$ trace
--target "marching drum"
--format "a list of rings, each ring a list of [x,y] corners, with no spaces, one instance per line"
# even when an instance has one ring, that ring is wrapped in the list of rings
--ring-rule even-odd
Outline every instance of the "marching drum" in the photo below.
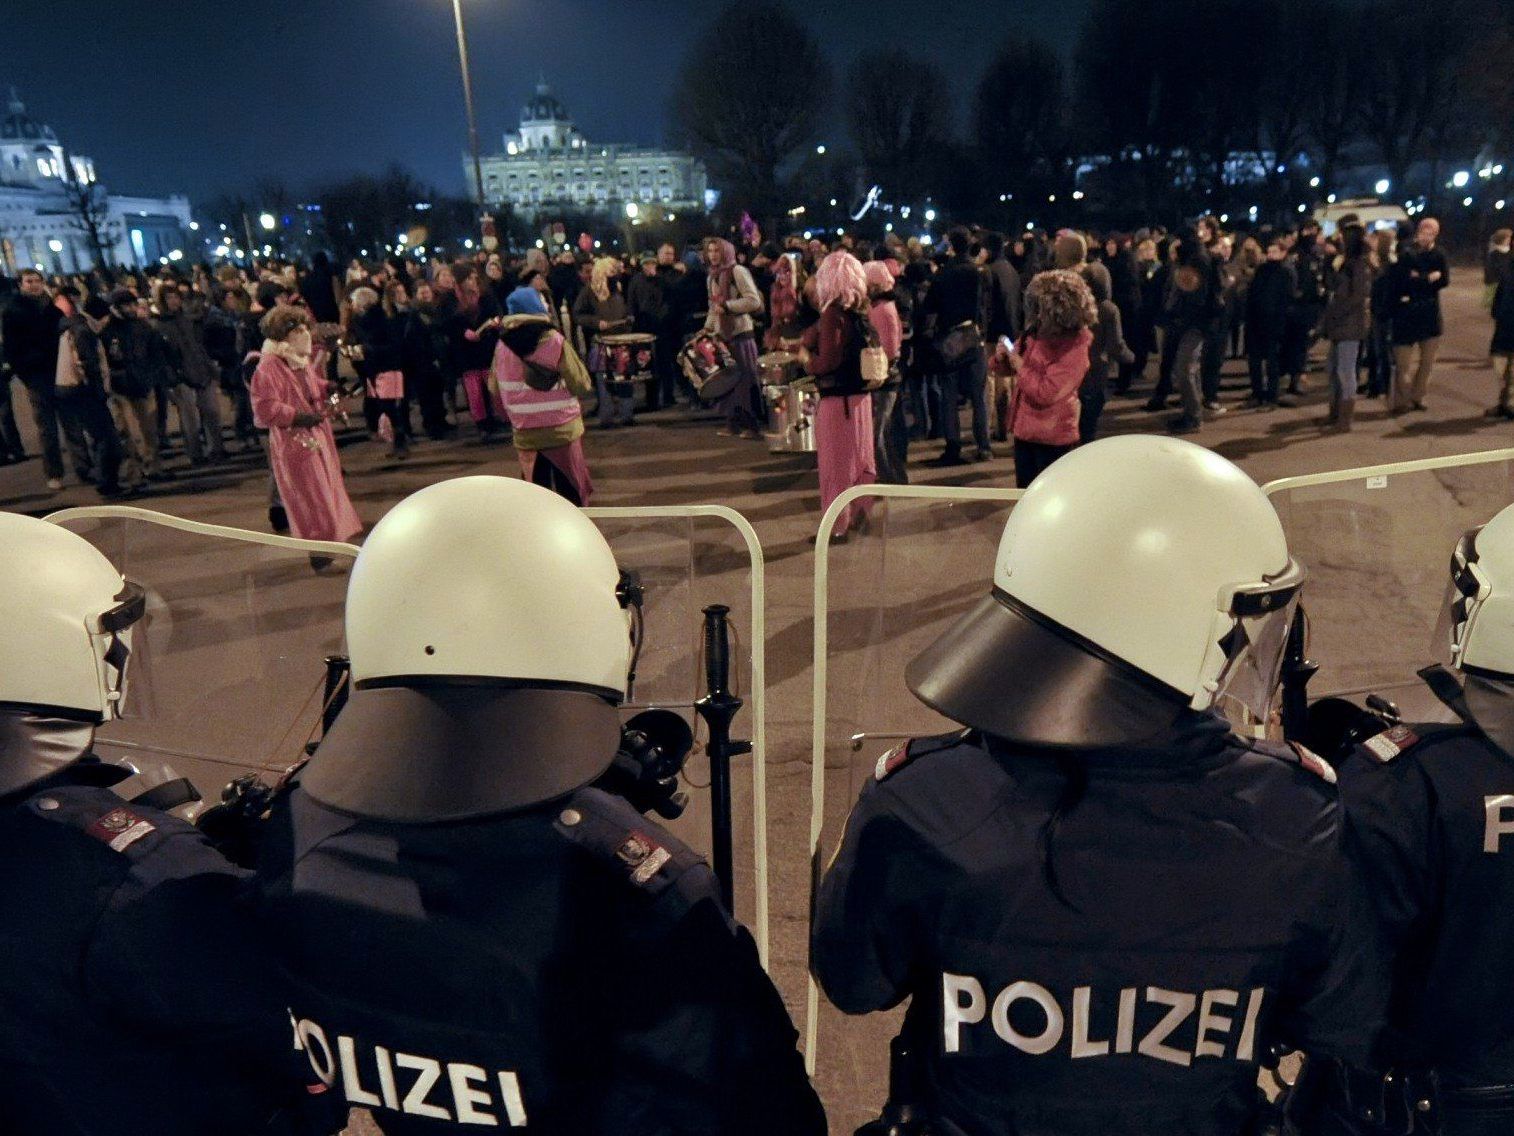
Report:
[[[678,354],[680,366],[699,399],[705,403],[714,403],[735,389],[740,379],[740,374],[730,346],[718,336],[702,330],[691,337]]]
[[[619,397],[633,397],[639,384],[645,392],[655,380],[653,369],[655,347],[655,336],[649,333],[614,333],[598,335],[597,342],[604,354],[604,367],[611,393]]]
[[[771,453],[789,452],[812,453],[817,449],[814,422],[819,397],[810,379],[804,374],[798,355],[779,350],[758,358],[764,397],[768,410],[768,424],[765,436]]]

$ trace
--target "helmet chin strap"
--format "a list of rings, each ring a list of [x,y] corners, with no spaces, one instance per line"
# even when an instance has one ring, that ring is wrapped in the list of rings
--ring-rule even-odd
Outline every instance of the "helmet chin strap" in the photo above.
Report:
[[[90,753],[97,725],[87,719],[62,717],[58,711],[40,707],[10,705],[0,707],[0,796],[8,795],[58,773]]]

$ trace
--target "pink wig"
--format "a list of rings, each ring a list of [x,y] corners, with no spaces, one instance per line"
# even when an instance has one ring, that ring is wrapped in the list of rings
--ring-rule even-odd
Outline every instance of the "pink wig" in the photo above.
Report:
[[[837,302],[845,309],[859,309],[865,307],[867,302],[868,280],[862,265],[853,254],[844,250],[836,250],[825,257],[816,273],[816,294],[819,305],[822,310]]]
[[[871,261],[863,265],[866,281],[870,288],[884,293],[892,291],[895,285],[895,278],[887,264],[881,261]]]

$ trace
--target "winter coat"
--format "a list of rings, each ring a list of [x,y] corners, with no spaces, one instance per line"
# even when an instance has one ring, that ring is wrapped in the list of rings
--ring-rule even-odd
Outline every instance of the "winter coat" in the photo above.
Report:
[[[1103,299],[1097,302],[1098,321],[1092,329],[1093,334],[1088,372],[1081,389],[1084,394],[1094,394],[1102,390],[1109,377],[1111,366],[1115,364],[1129,365],[1134,363],[1134,354],[1125,342],[1120,308],[1111,300]]]
[[[395,324],[379,304],[374,304],[349,323],[348,340],[363,350],[362,358],[354,361],[353,366],[359,377],[366,381],[371,381],[382,373],[401,370],[401,356],[399,339]]]
[[[195,319],[187,311],[181,310],[175,314],[157,317],[155,327],[168,346],[171,364],[176,380],[198,390],[208,387],[218,381],[221,372],[205,347],[203,323]]]
[[[1368,257],[1360,256],[1343,264],[1336,274],[1325,309],[1320,321],[1320,330],[1323,336],[1333,342],[1362,341],[1366,339],[1370,325],[1370,306],[1375,272]]]
[[[668,323],[669,307],[661,280],[655,276],[648,276],[643,272],[632,277],[626,288],[627,305],[636,331],[644,333],[660,334]]]
[[[136,316],[113,315],[101,334],[111,366],[110,386],[112,393],[132,399],[146,398],[156,389],[168,386],[171,373],[167,346],[149,321]]]
[[[1506,255],[1499,267],[1501,274],[1496,282],[1491,312],[1495,326],[1490,353],[1502,356],[1514,354],[1514,264]]]
[[[1061,446],[1075,444],[1079,441],[1080,389],[1089,369],[1090,350],[1094,338],[1092,330],[1082,329],[1074,335],[1046,337],[1027,335],[1017,346],[1019,368],[1011,397],[1010,430],[1015,440]]]
[[[1192,258],[1172,265],[1169,274],[1163,312],[1165,325],[1175,337],[1192,330],[1207,331],[1222,311],[1222,284],[1215,262],[1206,253],[1195,253]]]
[[[1020,278],[1014,266],[1001,256],[983,266],[988,291],[987,300],[987,336],[991,341],[1006,336],[1012,340],[1018,339],[1022,328],[1022,291]]]
[[[706,330],[715,332],[728,341],[744,334],[752,334],[754,330],[753,316],[761,314],[763,307],[762,297],[751,274],[746,267],[738,264],[732,268],[730,286],[726,292],[724,309],[717,312],[712,306],[708,309],[704,325]],[[713,288],[714,276],[707,277],[707,288]]]
[[[1284,261],[1267,260],[1258,265],[1247,290],[1245,313],[1248,346],[1260,347],[1281,337],[1296,288],[1293,266]]]
[[[1443,328],[1439,294],[1450,282],[1450,268],[1444,253],[1437,247],[1426,250],[1413,245],[1400,249],[1398,260],[1391,271],[1390,294],[1393,312],[1393,340],[1396,345],[1412,345],[1442,335]],[[1439,273],[1439,278],[1433,282],[1428,278],[1434,273]]]
[[[55,376],[58,345],[63,316],[48,296],[34,298],[19,294],[13,297],[0,316],[0,339],[3,343],[4,358],[16,375],[24,381],[39,381],[45,378],[50,384]]]
[[[584,288],[579,294],[572,311],[574,323],[582,329],[587,337],[592,340],[593,336],[604,332],[617,333],[628,331],[629,327],[626,301],[620,293],[612,289],[606,299],[600,300],[590,288]]]

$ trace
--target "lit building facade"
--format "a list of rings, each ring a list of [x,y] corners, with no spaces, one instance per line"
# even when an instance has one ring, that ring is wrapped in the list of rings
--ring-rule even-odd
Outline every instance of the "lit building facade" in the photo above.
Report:
[[[523,110],[519,130],[504,135],[504,153],[481,158],[485,199],[489,204],[512,206],[517,214],[532,218],[562,207],[617,214],[629,203],[670,211],[706,209],[710,204],[707,174],[702,163],[687,153],[661,149],[589,142],[578,130],[561,103],[543,83]],[[471,159],[464,157],[464,169],[469,185],[474,180]]]
[[[68,184],[95,185],[96,173],[92,159],[66,151],[51,126],[32,118],[13,89],[0,128],[0,270],[10,275],[22,268],[37,267],[52,274],[84,271],[94,265],[94,251],[69,202]],[[186,236],[192,219],[187,197],[150,198],[108,194],[104,196],[107,217],[101,231],[112,263],[141,267],[184,256],[188,246]]]

